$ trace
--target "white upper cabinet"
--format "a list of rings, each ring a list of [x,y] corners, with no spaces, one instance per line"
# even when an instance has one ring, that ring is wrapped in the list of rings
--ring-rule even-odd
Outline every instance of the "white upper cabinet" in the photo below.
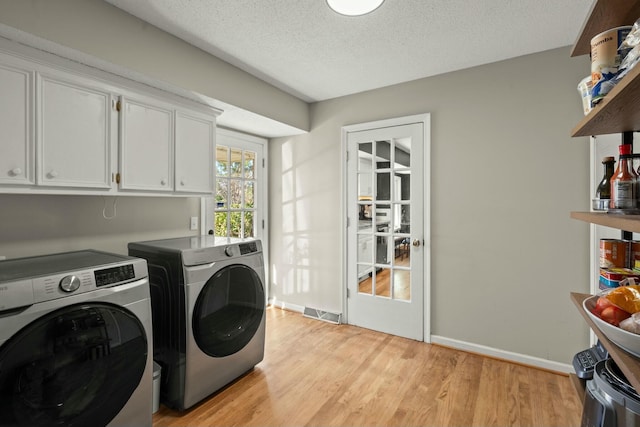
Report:
[[[120,110],[120,189],[131,190],[156,191],[173,191],[173,167],[174,127],[173,112],[171,107],[154,100],[138,98],[134,99],[122,96]]]
[[[83,85],[76,79],[68,80],[61,75],[48,72],[37,75],[38,107],[37,138],[39,154],[38,171],[38,185],[106,189],[111,187],[110,151],[112,144],[112,121],[111,96],[109,92]]]
[[[33,72],[8,56],[0,55],[0,148],[0,184],[29,185],[34,184],[34,166],[33,119],[33,105],[32,101],[33,81]]]
[[[175,190],[179,192],[213,193],[214,179],[213,169],[214,165],[215,129],[215,117],[180,110],[176,112],[175,155]]]
[[[216,118],[221,111],[172,92],[156,89],[55,56],[4,41],[0,39],[0,193],[177,196],[212,195],[214,186],[215,142]]]

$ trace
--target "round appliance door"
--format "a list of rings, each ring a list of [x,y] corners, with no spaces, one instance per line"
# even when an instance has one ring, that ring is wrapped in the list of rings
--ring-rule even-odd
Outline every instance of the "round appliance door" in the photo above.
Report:
[[[264,316],[265,308],[265,297],[263,284],[256,271],[246,265],[234,264],[225,267],[216,272],[205,284],[196,301],[192,320],[194,337],[197,344],[202,351],[211,357],[224,357],[238,352],[250,342],[257,330]]]
[[[46,314],[22,328],[0,347],[0,426],[28,426],[81,425],[105,426],[121,411],[137,387],[144,372],[147,356],[147,338],[142,324],[130,311],[122,307],[104,303],[71,305]]]

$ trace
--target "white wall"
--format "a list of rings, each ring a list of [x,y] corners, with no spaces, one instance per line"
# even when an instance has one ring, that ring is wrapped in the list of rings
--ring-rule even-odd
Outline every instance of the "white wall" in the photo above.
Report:
[[[312,128],[309,134],[270,141],[272,295],[277,301],[341,312],[343,283],[340,268],[343,259],[340,202],[342,183],[340,173],[340,126],[419,113],[431,113],[432,143],[431,165],[432,247],[432,334],[474,344],[569,364],[574,353],[589,345],[587,327],[568,297],[570,291],[589,292],[589,225],[569,219],[569,211],[589,209],[589,144],[587,138],[570,139],[571,128],[581,119],[582,111],[576,84],[589,72],[588,58],[569,58],[568,47],[318,103],[311,107]]]

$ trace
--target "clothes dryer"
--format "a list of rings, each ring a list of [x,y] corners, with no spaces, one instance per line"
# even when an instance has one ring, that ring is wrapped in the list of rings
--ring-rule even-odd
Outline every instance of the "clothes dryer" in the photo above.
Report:
[[[152,426],[152,324],[146,260],[92,250],[80,251],[0,261],[0,426]]]
[[[178,410],[187,409],[249,371],[263,359],[265,338],[265,310],[266,306],[263,253],[260,241],[216,237],[209,235],[132,243],[128,245],[129,255],[147,259],[149,270],[154,330],[154,358],[162,367],[160,400],[165,405]]]

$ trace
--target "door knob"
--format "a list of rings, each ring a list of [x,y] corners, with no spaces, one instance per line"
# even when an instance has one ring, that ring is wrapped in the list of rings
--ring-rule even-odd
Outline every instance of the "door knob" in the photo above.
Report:
[[[415,239],[412,241],[412,245],[416,247],[419,247],[420,245],[420,241],[419,239]]]

